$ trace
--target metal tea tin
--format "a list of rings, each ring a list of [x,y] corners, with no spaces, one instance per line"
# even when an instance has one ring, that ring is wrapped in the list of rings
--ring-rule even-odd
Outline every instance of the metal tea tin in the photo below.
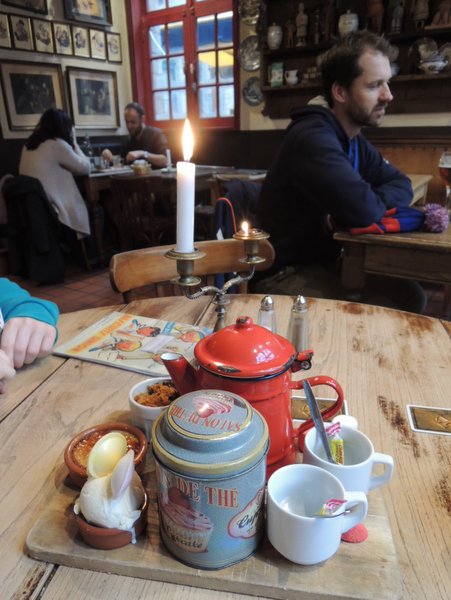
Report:
[[[246,400],[233,393],[216,390],[200,390],[178,397],[155,422],[152,429],[152,447],[156,462],[157,489],[161,537],[168,550],[181,561],[191,566],[209,569],[220,569],[249,557],[256,549],[263,531],[263,507],[266,471],[266,457],[269,441],[267,423]]]

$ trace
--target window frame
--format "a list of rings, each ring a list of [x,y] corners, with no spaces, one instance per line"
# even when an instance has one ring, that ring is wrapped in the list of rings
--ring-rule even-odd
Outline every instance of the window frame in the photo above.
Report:
[[[131,0],[127,4],[127,18],[129,34],[130,66],[134,99],[143,105],[150,121],[163,129],[169,129],[178,128],[184,120],[154,120],[152,93],[148,94],[146,90],[151,90],[150,61],[148,38],[149,27],[182,20],[184,24],[185,65],[187,84],[187,109],[189,121],[196,127],[215,129],[239,129],[240,98],[239,93],[239,66],[237,58],[237,51],[239,40],[239,21],[236,8],[236,0],[204,0],[200,2],[193,0],[187,0],[185,5],[160,10],[153,12],[147,12],[145,0]],[[230,11],[233,15],[233,53],[234,59],[233,74],[234,98],[235,108],[233,117],[199,118],[198,113],[198,87],[195,93],[190,92],[190,86],[195,83],[193,75],[189,71],[188,64],[194,62],[197,70],[196,29],[196,18]],[[219,88],[218,81],[215,86]]]

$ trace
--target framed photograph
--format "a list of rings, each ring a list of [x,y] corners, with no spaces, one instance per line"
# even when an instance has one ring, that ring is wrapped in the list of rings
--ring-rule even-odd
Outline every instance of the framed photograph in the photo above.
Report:
[[[32,19],[33,35],[35,50],[38,52],[43,52],[53,54],[54,52],[54,43],[53,38],[52,25],[50,21],[43,20],[39,19]]]
[[[38,13],[44,14],[48,14],[47,4],[47,0],[2,0],[3,4]]]
[[[88,29],[84,27],[72,26],[72,30],[73,46],[74,55],[80,57],[90,58],[90,49],[89,44]]]
[[[55,107],[66,110],[62,73],[61,66],[56,64],[44,63],[9,62],[4,61],[0,64],[1,74],[1,82],[9,126],[11,130],[20,130],[33,129],[44,111],[51,107]]]
[[[13,42],[13,46],[15,49],[26,50],[32,50],[34,49],[30,18],[14,15],[10,15],[11,35]]]
[[[121,41],[120,34],[116,33],[110,33],[106,32],[107,50],[107,57],[109,62],[120,63],[122,62]]]
[[[0,13],[0,48],[12,48],[12,43],[9,24],[8,17],[6,13]]]
[[[65,12],[66,18],[77,21],[83,21],[91,24],[104,25],[112,25],[110,0],[64,0]]]
[[[91,58],[101,60],[106,60],[106,42],[105,33],[103,30],[93,29],[89,29],[89,33],[91,53]]]
[[[53,34],[54,38],[55,50],[57,54],[68,55],[73,55],[73,45],[71,33],[71,28],[69,24],[63,23],[57,23],[53,22]]]
[[[119,117],[116,73],[114,72],[68,67],[66,71],[67,75],[72,115],[75,126],[85,128],[119,128]]]

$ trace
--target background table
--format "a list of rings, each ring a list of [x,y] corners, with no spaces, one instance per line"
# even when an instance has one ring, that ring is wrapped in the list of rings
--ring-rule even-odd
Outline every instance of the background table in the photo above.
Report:
[[[341,279],[343,286],[353,294],[359,294],[365,283],[365,274],[370,273],[436,283],[451,284],[451,226],[443,233],[409,232],[403,233],[351,235],[346,232],[336,232],[333,238],[343,245],[343,253]]]
[[[309,338],[315,354],[310,375],[326,374],[334,377],[343,385],[350,412],[358,419],[360,429],[371,438],[377,450],[394,455],[395,471],[393,480],[382,489],[401,569],[406,600],[444,600],[449,598],[451,565],[449,527],[451,511],[450,463],[451,459],[451,437],[413,433],[407,422],[405,407],[408,403],[450,407],[451,371],[451,324],[427,317],[371,306],[323,300],[309,300]],[[128,418],[127,396],[130,388],[142,375],[91,363],[51,356],[21,371],[11,383],[7,395],[0,398],[1,416],[0,474],[2,483],[0,498],[2,559],[0,565],[0,597],[43,600],[114,599],[131,598],[138,600],[151,598],[183,600],[249,600],[249,596],[208,590],[158,582],[52,565],[33,560],[26,555],[24,545],[27,534],[66,473],[63,461],[63,449],[73,436],[90,425],[117,418]],[[136,314],[213,326],[216,314],[206,298],[194,301],[177,297],[134,302],[126,309]],[[60,341],[66,340],[110,311],[112,307],[65,314],[60,319]],[[261,296],[250,295],[231,298],[227,320],[231,322],[245,313],[256,319]],[[292,302],[292,298],[276,296],[275,302],[279,332],[286,332]],[[364,574],[356,572],[355,586],[362,585]],[[384,569],[384,556],[375,556],[374,560]],[[334,581],[327,581],[327,586],[333,589]],[[330,395],[325,387],[323,396]]]

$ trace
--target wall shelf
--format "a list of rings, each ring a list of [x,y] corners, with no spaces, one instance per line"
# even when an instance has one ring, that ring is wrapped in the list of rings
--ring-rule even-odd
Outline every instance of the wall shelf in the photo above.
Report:
[[[416,29],[407,5],[403,22],[403,32],[398,34],[385,33],[391,42],[399,49],[399,56],[396,61],[401,73],[392,79],[390,84],[395,98],[390,104],[387,113],[392,114],[427,113],[447,112],[451,111],[451,67],[440,73],[427,75],[419,72],[409,49],[416,40],[425,37],[434,39],[438,47],[451,40],[451,27]],[[307,104],[310,99],[320,93],[321,87],[318,80],[302,80],[303,73],[317,65],[318,55],[327,50],[336,38],[335,36],[330,40],[322,40],[317,44],[308,43],[304,46],[296,47],[282,47],[276,50],[270,50],[266,47],[261,48],[261,87],[265,101],[263,114],[272,118],[289,118],[291,110]],[[284,0],[266,0],[268,23],[274,23],[284,26],[288,19],[295,19],[298,4]],[[273,62],[283,62],[283,70],[297,69],[300,80],[298,85],[271,87],[268,82],[268,67]],[[304,5],[311,22],[315,10],[324,8],[326,3],[316,0],[305,0]],[[360,28],[365,26],[364,3],[360,3],[364,6],[359,11]],[[384,24],[386,29],[390,19],[386,12]],[[435,9],[435,4],[431,3],[430,9],[431,19]],[[311,28],[307,37],[312,40]]]

